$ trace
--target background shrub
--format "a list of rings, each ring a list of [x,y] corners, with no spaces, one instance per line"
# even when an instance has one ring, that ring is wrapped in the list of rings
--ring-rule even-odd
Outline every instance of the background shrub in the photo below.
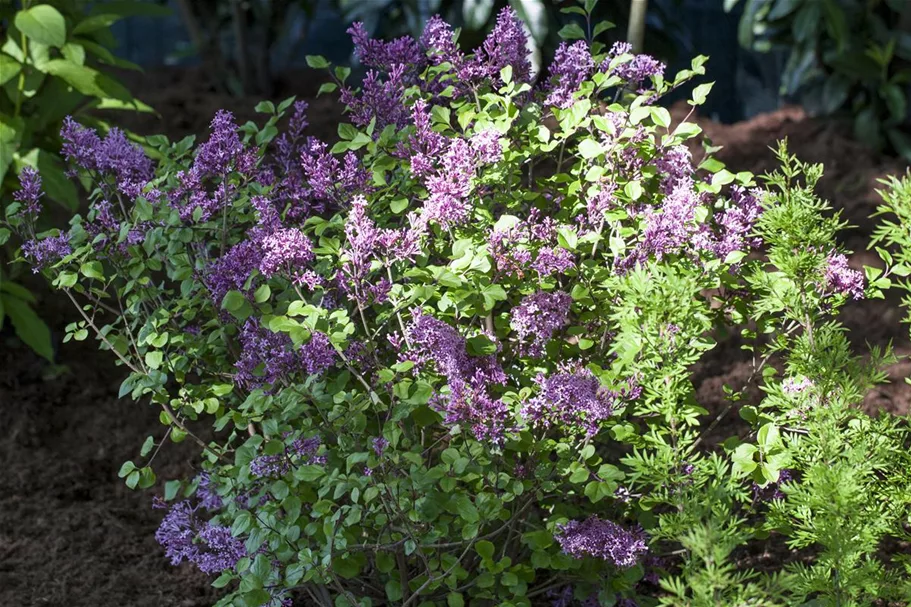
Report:
[[[781,168],[758,189],[751,174],[729,172],[705,150],[695,158],[686,143],[700,134],[692,122],[677,123],[654,101],[702,71],[703,57],[671,81],[655,59],[588,40],[561,45],[542,85],[532,88],[525,34],[513,11],[504,10],[487,40],[472,56],[458,51],[448,24],[432,19],[419,40],[381,42],[354,30],[360,61],[371,69],[359,91],[344,83],[346,70],[332,70],[351,121],[340,125],[334,147],[305,136],[306,103],[259,104],[267,122],[238,126],[227,111],[216,114],[207,142],[151,140],[161,158],[154,163],[130,143],[66,123],[64,154],[94,185],[91,208],[65,231],[32,232],[40,193],[36,175],[26,175],[13,222],[27,239],[24,252],[76,305],[82,319],[69,326],[67,338],[97,337],[130,372],[120,391],[159,405],[165,430],[120,470],[129,487],[156,485],[151,460],[164,441],[192,439],[202,448],[200,475],[164,483],[164,519],[156,536],[173,563],[191,562],[232,591],[220,604],[287,605],[297,593],[318,604],[481,604],[848,605],[909,598],[908,565],[882,546],[907,537],[909,491],[907,423],[886,414],[874,420],[853,406],[879,381],[892,353],[854,354],[835,315],[848,298],[879,297],[901,269],[854,271],[835,241],[843,223],[812,192],[822,167],[803,165],[780,148]],[[766,395],[758,406],[739,406],[749,431],[718,444],[693,393],[691,370],[722,331],[743,330]],[[752,571],[739,555],[779,542],[799,556],[773,571]],[[711,85],[699,85],[691,103],[703,102]]]

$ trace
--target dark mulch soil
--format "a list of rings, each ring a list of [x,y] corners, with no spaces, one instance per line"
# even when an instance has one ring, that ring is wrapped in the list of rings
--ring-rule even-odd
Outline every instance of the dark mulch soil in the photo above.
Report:
[[[15,342],[6,330],[0,337],[0,412],[3,416],[4,439],[0,440],[0,605],[80,607],[173,606],[189,607],[211,605],[217,596],[206,577],[187,567],[170,567],[153,537],[160,515],[150,508],[150,493],[130,491],[116,475],[121,462],[136,457],[145,436],[163,433],[154,408],[116,399],[121,374],[107,353],[94,351],[92,343],[61,345],[58,361],[66,367],[60,375]],[[807,118],[799,109],[787,109],[731,126],[703,123],[712,142],[726,146],[719,156],[733,169],[760,172],[775,166],[769,147],[782,137],[789,137],[792,151],[807,160],[825,162],[827,172],[821,191],[857,227],[845,236],[847,246],[861,251],[871,226],[867,218],[876,206],[875,179],[905,170],[897,161],[881,158],[848,139],[843,127]],[[163,131],[174,137],[203,132],[216,108],[233,109],[241,121],[255,117],[253,99],[231,100],[206,89],[202,72],[187,70],[161,70],[133,83],[140,96],[159,110],[161,116],[129,117],[126,126],[144,134]],[[695,373],[699,401],[712,412],[725,407],[721,387],[726,383],[739,387],[750,376],[751,364],[734,340],[724,342]],[[893,338],[903,354],[911,351],[894,302],[861,302],[848,306],[843,319],[860,338],[879,345]],[[866,407],[908,413],[911,391],[901,380],[911,371],[911,364],[904,363],[893,368],[893,383],[867,399]],[[196,449],[188,443],[163,448],[155,462],[160,479],[190,475]],[[329,99],[312,102],[311,123],[316,135],[332,136],[337,113]],[[302,73],[283,83],[277,99],[292,93],[311,96],[315,86],[312,75]],[[73,314],[60,303],[46,296],[41,307],[59,331]],[[874,258],[862,251],[852,258],[853,264],[874,263]],[[737,417],[735,410],[719,431],[730,433]],[[687,110],[675,107],[675,116],[682,117]]]

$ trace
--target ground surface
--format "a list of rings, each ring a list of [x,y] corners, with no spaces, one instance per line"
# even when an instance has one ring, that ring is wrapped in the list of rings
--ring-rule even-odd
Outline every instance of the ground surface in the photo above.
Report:
[[[210,606],[216,596],[204,576],[187,567],[170,567],[153,537],[160,515],[150,508],[150,493],[128,491],[116,474],[121,461],[136,457],[146,435],[162,433],[154,408],[116,399],[121,374],[106,353],[94,351],[92,343],[61,345],[58,361],[69,369],[50,380],[47,365],[15,343],[7,331],[0,335],[0,407],[4,437],[0,442],[0,606],[104,607]],[[828,171],[821,192],[858,227],[846,235],[847,246],[861,250],[870,225],[867,217],[878,204],[873,189],[877,177],[905,170],[898,162],[882,159],[847,139],[839,126],[809,120],[798,110],[788,109],[732,126],[703,124],[710,139],[726,148],[718,155],[734,170],[764,171],[774,165],[769,148],[778,138],[788,136],[793,150],[806,160],[824,162]],[[128,126],[146,135],[163,130],[173,137],[203,132],[213,112],[222,106],[234,110],[242,121],[253,117],[254,100],[228,100],[199,88],[200,74],[172,71],[153,74],[136,89],[142,98],[159,109],[162,116],[131,119]],[[695,373],[699,401],[713,412],[724,406],[721,388],[726,382],[738,386],[749,376],[750,364],[742,358],[736,343],[723,344]],[[893,338],[901,351],[909,352],[896,307],[880,302],[863,302],[850,305],[843,318],[860,340],[881,344]],[[865,407],[907,413],[911,396],[901,378],[911,373],[911,364],[893,368],[896,382],[868,398]],[[155,465],[160,478],[192,474],[194,448],[187,443],[161,451]],[[334,132],[334,112],[325,100],[315,101],[311,122],[317,135]],[[71,318],[69,310],[47,298],[42,305],[58,330]],[[313,82],[289,81],[282,86],[286,92],[312,92]],[[874,263],[867,253],[852,257],[852,263]],[[686,113],[675,108],[676,118]]]

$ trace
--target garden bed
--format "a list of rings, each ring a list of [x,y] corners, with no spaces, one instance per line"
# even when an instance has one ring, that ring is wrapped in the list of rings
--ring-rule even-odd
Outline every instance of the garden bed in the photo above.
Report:
[[[121,606],[172,605],[184,607],[211,605],[216,595],[207,578],[190,566],[170,567],[153,536],[160,514],[151,509],[151,493],[130,491],[116,475],[120,461],[135,457],[148,432],[161,433],[156,410],[116,399],[122,374],[108,353],[96,351],[93,343],[61,345],[59,360],[68,369],[56,377],[34,354],[14,344],[6,331],[0,345],[0,401],[3,405],[5,438],[0,447],[0,604],[16,605]],[[862,250],[872,227],[868,218],[879,202],[873,190],[877,178],[905,170],[899,162],[881,158],[848,139],[841,126],[807,118],[799,109],[789,108],[730,126],[701,122],[712,143],[725,146],[718,156],[733,170],[749,170],[760,173],[775,166],[770,146],[783,137],[789,137],[791,150],[804,160],[824,163],[827,170],[819,191],[856,227],[844,233],[847,247]],[[200,73],[166,69],[146,76],[140,96],[159,110],[161,121],[151,116],[123,119],[124,126],[145,134],[163,130],[173,138],[192,133],[202,134],[214,111],[223,106],[236,112],[239,122],[257,117],[252,110],[255,100],[228,100],[199,88]],[[725,406],[721,387],[726,383],[738,387],[750,374],[751,364],[734,340],[727,340],[714,350],[694,375],[700,404],[713,411]],[[847,305],[843,317],[853,334],[874,345],[893,340],[901,354],[911,352],[899,324],[900,311],[893,302],[863,301]],[[196,448],[188,443],[163,449],[154,462],[160,479],[189,475]],[[867,397],[866,407],[908,414],[911,389],[900,380]],[[329,98],[312,102],[310,134],[332,138],[338,114]],[[49,302],[42,308],[59,334],[73,314],[62,303]],[[281,93],[308,95],[315,88],[308,76],[299,74],[282,85]],[[853,265],[877,263],[875,257],[861,250],[852,258]],[[715,432],[729,434],[738,417],[733,412]],[[901,364],[893,369],[895,379],[909,375],[911,365]],[[684,117],[687,106],[674,108],[675,119]]]

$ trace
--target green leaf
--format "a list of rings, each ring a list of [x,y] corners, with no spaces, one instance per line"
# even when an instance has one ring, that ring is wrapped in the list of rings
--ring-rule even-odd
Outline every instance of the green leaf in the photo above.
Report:
[[[303,465],[295,470],[294,475],[296,479],[305,482],[312,482],[320,478],[326,474],[322,467],[313,465]]]
[[[254,293],[254,301],[257,303],[263,303],[269,300],[271,296],[271,287],[267,284],[262,284]]]
[[[492,309],[497,301],[504,301],[507,299],[507,295],[503,287],[498,284],[494,284],[484,287],[481,293],[482,296],[488,309]]]
[[[0,87],[18,75],[21,70],[22,66],[17,60],[4,53],[0,53]]]
[[[169,8],[155,3],[147,2],[138,2],[135,0],[113,0],[108,2],[93,3],[90,14],[115,14],[124,17],[135,16],[158,17],[166,17],[172,15],[173,11]]]
[[[692,105],[700,105],[704,104],[713,87],[714,81],[696,86],[693,91],[692,98]]]
[[[624,187],[624,192],[632,201],[636,201],[641,197],[643,193],[643,189],[641,183],[638,181],[629,181]]]
[[[130,474],[132,471],[136,470],[136,467],[132,461],[125,461],[119,470],[118,475],[119,478],[123,478]]]
[[[481,540],[476,543],[475,549],[479,556],[486,560],[492,559],[494,553],[495,547],[493,543],[489,541],[485,540]]]
[[[252,307],[244,295],[240,291],[233,290],[226,293],[222,301],[221,307],[229,312],[238,319],[244,320],[252,314]]]
[[[398,214],[402,213],[408,207],[409,203],[408,198],[398,198],[400,199],[393,200],[390,204],[390,209],[393,213]]]
[[[155,445],[154,437],[148,436],[144,442],[141,449],[140,454],[143,457],[147,456],[151,451]]]
[[[151,487],[155,484],[156,480],[156,476],[152,468],[147,466],[142,468],[139,472],[139,477],[138,486],[143,489],[147,489]]]
[[[55,8],[47,4],[41,4],[17,13],[14,22],[16,27],[30,39],[36,42],[59,48],[66,44],[66,24],[63,15]]]
[[[754,459],[754,455],[757,451],[757,446],[747,443],[743,443],[736,448],[732,454],[731,457],[735,469],[739,470],[746,474],[750,474],[758,466]]]
[[[41,356],[52,363],[54,356],[50,330],[47,325],[26,302],[16,297],[5,294],[2,297],[5,314],[10,320],[20,340]]]
[[[901,87],[893,83],[882,85],[880,93],[888,108],[891,119],[897,122],[902,121],[905,117],[907,104],[905,95]]]
[[[774,424],[770,423],[762,426],[757,434],[757,441],[763,449],[763,451],[769,451],[778,444],[780,437],[778,427]]]
[[[139,483],[140,479],[140,470],[134,470],[130,472],[126,478],[126,485],[131,489],[135,489]]]
[[[104,279],[104,275],[102,265],[99,261],[84,262],[80,267],[80,272],[88,278],[100,279]]]
[[[803,5],[798,12],[792,23],[792,30],[794,38],[797,42],[804,42],[810,40],[818,31],[820,23],[822,19],[822,2],[808,2]]]
[[[93,32],[100,29],[106,29],[121,19],[121,15],[101,13],[86,18],[76,24],[72,31],[73,34],[79,34]]]
[[[464,494],[455,494],[450,498],[449,507],[467,523],[476,523],[481,519],[477,508],[468,496]]]
[[[72,42],[67,42],[61,50],[64,57],[68,60],[79,65],[85,65],[86,52],[84,47],[80,44]]]
[[[357,128],[353,124],[347,123],[339,123],[337,131],[340,139],[348,141],[353,140],[357,136],[359,132]]]
[[[493,354],[497,351],[497,344],[484,335],[478,335],[467,340],[467,349],[470,355],[481,356]]]
[[[513,74],[512,65],[507,65],[501,69],[499,73],[501,81],[505,84],[510,84],[512,80]]]
[[[245,607],[260,607],[263,605],[267,605],[272,601],[273,597],[267,590],[260,588],[244,592],[242,597]]]
[[[8,169],[13,160],[14,156],[20,145],[25,129],[24,121],[20,118],[13,118],[0,113],[0,183],[2,183]]]
[[[829,114],[833,113],[842,107],[846,101],[848,97],[851,82],[847,77],[837,74],[835,74],[827,79],[823,87],[822,98],[822,109],[824,113]]]
[[[378,552],[376,556],[376,565],[378,570],[383,573],[388,573],[394,569],[396,565],[394,557],[388,552]]]
[[[163,361],[163,353],[160,351],[151,351],[146,353],[144,358],[146,366],[150,367],[149,368],[157,370],[161,365]]]
[[[571,483],[578,484],[587,481],[590,477],[590,472],[585,466],[578,463],[578,462],[574,462],[570,467],[570,475],[569,480]]]
[[[79,92],[85,95],[101,98],[111,96],[101,87],[102,74],[92,68],[74,63],[64,59],[53,59],[44,64],[43,70],[47,73],[60,78]]]
[[[164,499],[168,501],[173,500],[176,496],[179,489],[180,489],[181,483],[179,480],[172,480],[165,483]]]
[[[616,27],[616,24],[609,21],[602,20],[596,24],[593,30],[593,38],[597,38],[600,34]]]
[[[657,125],[664,128],[668,128],[671,122],[671,116],[669,111],[665,108],[658,106],[651,106],[650,111],[653,122]]]
[[[767,20],[776,20],[785,17],[795,11],[801,4],[802,0],[777,0],[772,9],[767,16]]]
[[[907,161],[911,161],[911,137],[910,137],[899,129],[889,129],[887,132],[887,136],[890,142],[897,152]]]
[[[580,142],[578,149],[581,157],[587,159],[593,158],[601,154],[603,150],[601,144],[593,138],[589,138]]]
[[[272,115],[276,113],[276,109],[274,103],[266,100],[259,102],[253,109],[258,113],[262,113]]]
[[[386,597],[391,601],[398,601],[402,599],[403,594],[400,580],[390,579],[384,586]]]
[[[585,39],[586,35],[583,29],[576,23],[570,23],[561,28],[558,33],[561,39],[568,40],[574,40]]]
[[[585,12],[584,8],[577,6],[571,6],[565,7],[560,9],[560,12],[566,14],[577,14],[582,16],[586,16],[586,12]]]
[[[58,286],[62,288],[69,288],[74,286],[78,280],[78,275],[73,272],[61,272],[57,277],[54,282],[55,286]]]
[[[306,58],[306,62],[308,66],[314,69],[321,69],[328,68],[330,64],[323,56],[317,55],[307,55]]]
[[[854,122],[854,133],[856,138],[874,148],[880,148],[882,141],[880,123],[877,118],[875,110],[871,107],[867,107],[856,114]]]

